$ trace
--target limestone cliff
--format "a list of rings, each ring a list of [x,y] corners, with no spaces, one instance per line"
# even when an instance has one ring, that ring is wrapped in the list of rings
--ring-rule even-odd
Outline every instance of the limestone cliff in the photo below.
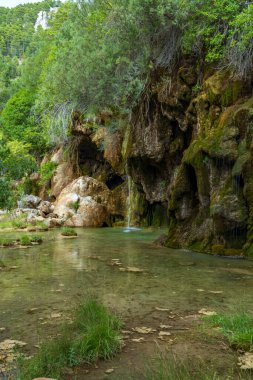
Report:
[[[168,245],[175,247],[189,247],[193,249],[227,255],[240,255],[242,247],[246,253],[251,253],[253,204],[252,203],[253,180],[252,169],[253,105],[252,89],[250,84],[233,78],[227,71],[209,72],[205,74],[200,88],[194,66],[185,64],[172,76],[165,71],[155,73],[149,84],[132,121],[129,134],[129,140],[126,154],[129,170],[139,192],[145,195],[146,201],[151,205],[159,205],[167,210],[169,225]]]
[[[107,195],[103,204],[106,208],[102,222],[97,225],[114,225],[125,220],[131,203],[131,220],[134,225],[169,225],[167,245],[174,247],[187,247],[192,249],[225,255],[241,255],[242,251],[246,254],[253,254],[253,191],[253,100],[251,83],[236,79],[228,71],[208,69],[200,76],[195,63],[186,62],[173,75],[164,69],[153,72],[138,105],[135,109],[130,121],[122,120],[108,111],[100,115],[95,121],[83,120],[82,115],[74,114],[69,145],[56,154],[58,167],[51,181],[51,196],[59,200],[61,192],[75,179],[81,177],[93,178],[103,184],[103,190]],[[112,131],[107,128],[108,120],[118,124],[118,128]]]

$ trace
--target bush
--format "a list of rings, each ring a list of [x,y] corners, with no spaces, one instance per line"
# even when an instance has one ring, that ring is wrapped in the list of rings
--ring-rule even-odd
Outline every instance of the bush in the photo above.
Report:
[[[43,344],[37,354],[29,360],[20,358],[20,380],[29,380],[42,375],[50,377],[62,378],[61,374],[66,367],[84,363],[90,363],[100,359],[107,359],[112,357],[121,347],[120,333],[121,323],[119,319],[108,312],[104,306],[95,301],[91,300],[84,303],[75,312],[73,323],[64,326],[61,335],[53,341]]]

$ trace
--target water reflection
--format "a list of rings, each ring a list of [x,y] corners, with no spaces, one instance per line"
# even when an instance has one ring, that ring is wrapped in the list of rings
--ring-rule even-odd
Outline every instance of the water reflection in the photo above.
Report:
[[[63,239],[58,231],[47,233],[44,244],[32,248],[19,250],[0,249],[0,258],[8,268],[16,265],[17,269],[1,270],[0,275],[1,296],[0,301],[0,326],[8,327],[12,336],[19,336],[21,330],[28,335],[33,333],[25,327],[32,323],[39,323],[39,317],[43,317],[51,310],[55,309],[66,312],[80,299],[92,293],[98,295],[100,299],[124,316],[137,314],[141,316],[158,306],[168,308],[177,312],[196,311],[205,307],[226,310],[243,305],[248,311],[253,311],[252,295],[253,285],[253,263],[248,261],[232,261],[189,252],[184,250],[174,250],[154,247],[152,243],[163,231],[136,230],[126,235],[122,229],[88,229],[78,231],[79,237],[75,239]],[[135,267],[144,269],[144,273],[120,272],[120,266],[112,266],[112,259],[118,259],[123,267]],[[38,316],[32,316],[26,311],[38,307],[40,311]]]

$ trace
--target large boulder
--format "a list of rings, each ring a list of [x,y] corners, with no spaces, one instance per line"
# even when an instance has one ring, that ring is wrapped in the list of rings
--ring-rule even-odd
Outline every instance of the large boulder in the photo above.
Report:
[[[100,227],[109,224],[109,219],[108,204],[110,195],[110,191],[104,183],[100,182],[93,178],[87,176],[85,177],[80,177],[69,184],[60,194],[56,202],[54,211],[59,217],[65,219],[65,225],[69,226],[88,227]]]

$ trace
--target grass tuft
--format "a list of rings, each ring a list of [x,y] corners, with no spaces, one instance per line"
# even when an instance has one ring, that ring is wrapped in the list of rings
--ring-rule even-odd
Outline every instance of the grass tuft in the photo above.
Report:
[[[66,236],[77,236],[77,234],[75,230],[73,228],[69,227],[63,227],[61,231],[61,235]]]
[[[0,238],[0,246],[3,247],[10,247],[14,245],[13,239],[7,238]]]
[[[222,315],[206,316],[202,318],[205,322],[213,327],[220,327],[221,331],[228,340],[231,346],[239,349],[250,350],[253,348],[253,317],[245,312],[241,312],[231,315]]]
[[[22,235],[20,238],[20,245],[25,246],[29,246],[31,243],[31,238],[27,235]]]
[[[30,241],[33,243],[42,243],[43,239],[42,240],[41,236],[35,234],[30,236]]]
[[[19,365],[20,371],[19,380],[27,380],[42,376],[58,378],[62,376],[63,369],[84,363],[90,363],[100,359],[106,359],[110,358],[118,352],[121,346],[120,333],[121,323],[119,319],[113,315],[109,313],[105,307],[96,301],[90,300],[79,306],[75,313],[73,323],[64,326],[61,335],[54,340],[43,344],[38,352],[33,358],[29,359],[19,358]]]

